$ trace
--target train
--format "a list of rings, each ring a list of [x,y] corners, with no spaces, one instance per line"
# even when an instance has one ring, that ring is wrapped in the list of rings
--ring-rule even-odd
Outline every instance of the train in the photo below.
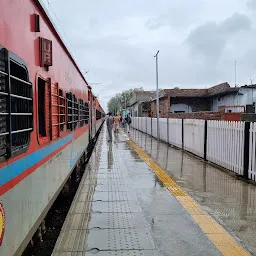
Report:
[[[90,85],[86,80],[60,35],[42,2],[38,0],[0,0],[0,140],[0,255],[7,256],[22,254],[27,245],[44,222],[46,215],[59,194],[69,182],[72,176],[87,159],[87,154],[104,122],[105,114]]]

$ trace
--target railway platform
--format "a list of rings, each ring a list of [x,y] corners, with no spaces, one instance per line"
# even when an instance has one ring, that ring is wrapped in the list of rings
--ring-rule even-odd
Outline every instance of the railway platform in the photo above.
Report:
[[[114,135],[114,139],[112,143],[107,142],[105,126],[101,132],[74,199],[52,254],[54,256],[112,256],[116,255],[125,256],[196,255],[251,255],[237,241],[234,237],[198,205],[196,201],[171,178],[162,168],[137,145],[136,135],[132,130],[131,139],[122,131]]]

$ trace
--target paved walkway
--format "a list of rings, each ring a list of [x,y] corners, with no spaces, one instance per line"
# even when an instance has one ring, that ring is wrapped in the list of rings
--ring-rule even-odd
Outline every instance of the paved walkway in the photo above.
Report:
[[[83,256],[87,255],[110,256],[118,255],[125,256],[131,255],[135,256],[182,255],[222,255],[219,251],[177,199],[166,189],[155,173],[127,143],[125,135],[121,132],[115,136],[113,144],[107,143],[105,126],[104,127],[85,172],[57,242],[55,246],[53,256]]]

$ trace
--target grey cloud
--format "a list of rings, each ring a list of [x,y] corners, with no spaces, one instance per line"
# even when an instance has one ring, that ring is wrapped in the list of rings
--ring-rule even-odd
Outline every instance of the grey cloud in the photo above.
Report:
[[[255,9],[256,9],[256,0],[249,0],[247,3],[248,8]]]
[[[196,55],[198,54],[204,56],[202,57],[211,58],[216,58],[220,55],[221,51],[225,46],[225,37],[223,37],[222,33],[219,33],[219,28],[215,22],[209,22],[205,24],[200,26],[192,31],[190,33],[186,41],[189,46],[191,50],[192,55]]]
[[[230,34],[237,33],[237,32],[247,30],[251,28],[251,21],[249,17],[243,14],[238,13],[234,13],[233,15],[222,22],[219,26],[219,30],[224,33]]]
[[[178,28],[188,28],[190,25],[198,20],[200,15],[199,14],[203,9],[204,5],[204,1],[202,0],[197,0],[197,2],[195,5],[194,1],[188,0],[183,0],[182,2],[179,0],[172,0],[172,4],[171,5],[165,4],[164,8],[162,8],[161,13],[159,16],[158,12],[153,12],[153,16],[148,19],[145,24],[146,28],[150,30],[155,30],[160,28],[166,26],[177,29]]]
[[[251,29],[251,22],[249,18],[245,15],[237,13],[234,13],[232,16],[219,23],[213,22],[208,22],[198,27],[191,31],[187,38],[186,42],[189,46],[191,50],[192,55],[200,55],[204,58],[217,61],[219,58],[222,52],[225,48],[228,42],[229,38],[239,33]]]

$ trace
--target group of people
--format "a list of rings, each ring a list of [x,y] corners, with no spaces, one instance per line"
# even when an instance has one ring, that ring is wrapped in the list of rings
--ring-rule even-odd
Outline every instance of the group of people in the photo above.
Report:
[[[106,119],[106,123],[109,137],[108,141],[112,141],[112,132],[114,129],[114,132],[118,132],[120,127],[125,128],[128,134],[130,132],[130,128],[131,120],[130,114],[126,115],[124,119],[120,113],[120,116],[113,116],[111,112],[110,111],[107,115]]]

